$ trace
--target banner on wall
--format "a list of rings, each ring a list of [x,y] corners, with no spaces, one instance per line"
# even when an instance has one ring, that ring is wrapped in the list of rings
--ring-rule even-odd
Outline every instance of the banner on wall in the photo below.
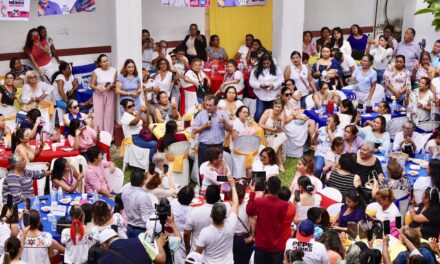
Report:
[[[73,13],[84,12],[93,12],[96,10],[95,5],[95,0],[37,0],[37,4],[38,16],[43,16],[60,15]]]
[[[267,0],[217,0],[217,3],[218,7],[225,7],[244,6],[250,6],[263,5],[267,3]]]
[[[29,19],[30,0],[0,0],[0,20],[19,21],[25,21]]]
[[[209,7],[210,0],[161,0],[161,2],[162,6],[177,7]]]

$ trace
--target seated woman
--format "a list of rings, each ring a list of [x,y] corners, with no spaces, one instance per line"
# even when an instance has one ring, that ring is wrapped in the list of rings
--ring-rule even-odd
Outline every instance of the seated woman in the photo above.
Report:
[[[313,159],[311,155],[304,155],[298,160],[297,165],[297,171],[293,180],[290,186],[290,189],[292,193],[299,189],[299,185],[298,180],[301,176],[305,176],[308,177],[314,188],[313,192],[318,192],[322,189],[322,184],[318,178],[314,176],[314,163]]]
[[[95,240],[99,240],[100,235],[104,230],[113,228],[114,227],[116,228],[116,232],[120,239],[127,239],[126,231],[125,233],[124,228],[124,219],[120,213],[113,213],[108,203],[102,200],[97,200],[99,201],[94,202],[92,208],[92,220],[93,224],[91,230],[92,235]]]
[[[238,100],[237,93],[237,92],[234,86],[228,86],[225,91],[223,98],[219,101],[218,105],[218,109],[219,109],[225,112],[230,118],[231,121],[235,118],[235,114],[238,108],[242,106],[243,104],[241,100]]]
[[[26,113],[26,118],[20,124],[19,128],[28,129],[30,130],[29,139],[34,139],[39,132],[40,134],[43,129],[45,122],[44,118],[41,117],[41,111],[35,108]]]
[[[248,117],[249,119],[249,109],[248,107],[243,105],[243,106],[238,107],[236,111],[235,116],[236,117],[233,122],[232,139],[234,139],[239,136],[252,135],[259,129],[259,125],[255,126],[251,124],[250,123]]]
[[[17,130],[13,136],[12,141],[12,151],[17,154],[20,155],[23,160],[26,164],[33,161],[36,157],[40,155],[43,150],[44,146],[43,137],[41,137],[41,142],[39,142],[40,146],[37,148],[33,149],[29,143],[30,141],[31,130],[22,128],[21,128]]]
[[[382,116],[377,116],[373,121],[372,126],[368,126],[359,129],[359,136],[363,138],[365,142],[370,142],[374,143],[375,147],[375,152],[385,153],[391,150],[391,146],[390,135],[386,130],[386,119]]]
[[[396,229],[395,220],[396,217],[401,216],[400,212],[394,202],[395,198],[392,189],[380,189],[376,194],[375,198],[377,202],[370,206],[373,210],[377,210],[375,214],[372,213],[368,215],[371,219],[380,221],[389,220],[390,222],[391,230],[391,234],[395,237],[398,233]]]
[[[412,82],[416,83],[420,81],[420,79],[424,77],[430,79],[434,79],[436,75],[436,68],[431,66],[431,57],[428,51],[422,51],[420,55],[420,62],[417,61],[412,71],[412,75],[411,78]]]
[[[77,81],[72,73],[72,67],[69,63],[62,61],[59,66],[59,69],[52,77],[51,83],[58,89],[54,89],[54,100],[55,100],[58,113],[59,120],[62,119],[67,108],[68,99],[72,99],[76,98],[75,92],[79,86]]]
[[[180,119],[180,115],[177,108],[177,104],[173,102],[172,103],[169,101],[167,93],[163,91],[162,91],[157,94],[157,98],[158,106],[157,104],[154,110],[154,117],[155,123],[165,123],[169,120],[178,120]]]
[[[226,74],[225,74],[223,82],[220,87],[219,90],[217,90],[216,94],[221,92],[222,93],[226,93],[225,89],[231,86],[233,86],[235,89],[237,93],[237,97],[241,100],[243,96],[244,88],[244,79],[243,75],[241,71],[237,69],[237,62],[234,60],[229,60],[226,66]]]
[[[217,176],[230,176],[230,170],[226,162],[223,158],[223,154],[221,150],[214,148],[208,148],[206,155],[208,161],[202,164],[200,168],[200,175],[203,180],[202,185],[201,192],[205,192],[207,187],[210,185],[222,185],[223,183],[217,181]]]
[[[94,146],[87,149],[87,156],[89,160],[88,165],[84,172],[85,178],[85,192],[89,194],[97,193],[98,194],[114,199],[115,196],[112,194],[112,190],[107,180],[106,175],[106,169],[110,169],[109,170],[111,174],[115,169],[115,166],[113,162],[109,162],[103,159],[103,156],[99,148]]]
[[[343,128],[350,124],[354,124],[357,114],[356,109],[355,109],[353,104],[349,99],[345,99],[340,102],[340,113],[336,113],[339,117],[340,121],[340,127]]]
[[[60,187],[64,193],[81,193],[82,191],[83,182],[82,181],[84,177],[82,173],[80,173],[64,158],[58,158],[54,163],[51,180],[52,180],[52,188],[54,192],[57,192]]]
[[[404,173],[404,168],[402,168],[395,158],[390,158],[388,162],[387,168],[388,172],[388,178],[384,180],[384,182],[379,184],[379,189],[404,190],[402,191],[410,192],[411,185],[408,179]]]
[[[17,204],[23,201],[27,198],[34,198],[34,190],[32,185],[32,181],[35,180],[40,179],[51,174],[51,172],[42,170],[40,171],[29,170],[25,169],[26,163],[22,156],[18,154],[13,154],[8,157],[9,164],[11,168],[7,174],[5,179],[3,183],[3,189],[2,193],[3,197],[3,204],[6,204],[8,194],[12,195],[14,204]]]
[[[93,238],[94,235],[84,221],[85,219],[85,214],[79,205],[73,205],[69,212],[70,217],[72,221],[70,228],[66,228],[62,231],[61,236],[61,242],[65,247],[64,261],[67,263],[83,263],[87,262],[88,254],[88,250],[98,241]]]
[[[375,147],[373,143],[369,142],[365,142],[360,149],[356,154],[355,158],[356,158],[355,162],[352,166],[352,172],[360,176],[362,186],[366,186],[364,185],[372,180],[378,180],[379,182],[383,182],[383,173],[381,165],[379,159],[372,154],[375,152]]]
[[[354,162],[353,155],[349,154],[343,154],[340,158],[335,169],[333,169],[331,173],[327,174],[326,181],[326,186],[331,187],[338,189],[341,193],[344,201],[346,200],[346,197],[351,190],[360,186],[361,186],[361,181],[359,176],[352,173],[352,167]]]
[[[314,56],[318,53],[317,52],[315,45],[313,44],[312,43],[313,36],[311,31],[304,31],[303,34],[303,47],[302,52],[307,54],[310,56]]]
[[[431,157],[436,158],[440,153],[440,130],[434,130],[432,134],[429,138],[425,146],[425,152],[427,152]]]
[[[304,96],[303,96],[302,92],[298,89],[294,80],[292,79],[287,79],[283,84],[283,88],[286,87],[290,90],[291,93],[289,101],[290,104],[294,110],[304,108],[302,107],[301,106],[301,101]],[[281,94],[284,94],[282,90]]]
[[[24,228],[21,237],[23,245],[23,248],[21,260],[27,263],[33,263],[50,264],[50,261],[54,254],[54,251],[58,251],[60,253],[64,253],[65,248],[61,245],[54,239],[52,237],[51,233],[47,232],[41,231],[42,224],[39,212],[36,210],[31,210],[29,216],[29,229]]]
[[[4,106],[13,106],[16,99],[17,88],[14,84],[14,81],[15,77],[13,73],[9,72],[10,73],[6,73],[3,86],[0,83],[0,103]]]
[[[150,154],[149,156],[151,161],[154,154],[156,152],[157,142],[153,139],[148,140],[140,135],[142,128],[145,123],[147,127],[149,123],[148,114],[148,108],[143,106],[142,105],[139,111],[135,111],[134,106],[133,100],[127,98],[123,100],[122,99],[121,104],[124,109],[124,112],[121,118],[121,122],[124,135],[125,138],[132,136],[133,144],[141,148],[146,148],[150,149]]]
[[[12,57],[9,62],[10,72],[14,75],[15,79],[22,80],[20,81],[24,82],[25,76],[28,71],[33,71],[33,68],[28,65],[22,63],[19,57]]]
[[[208,61],[217,60],[221,62],[225,62],[228,60],[228,56],[225,49],[222,47],[220,47],[220,40],[218,35],[211,35],[210,38],[209,46],[211,46],[206,49],[206,52],[208,57]]]
[[[6,125],[5,118],[1,113],[0,116],[0,145],[4,145],[5,137],[10,136],[11,136],[11,132],[10,128]]]
[[[178,189],[175,185],[174,180],[172,176],[172,170],[168,167],[166,174],[164,168],[169,166],[166,157],[164,153],[156,152],[153,157],[153,162],[155,165],[155,173],[152,175],[148,175],[148,179],[146,181],[146,187],[147,191],[155,196],[160,200],[170,198],[177,198]]]
[[[366,219],[365,214],[365,206],[361,197],[356,190],[352,189],[347,192],[344,206],[342,204],[341,210],[338,216],[335,220],[335,224],[332,228],[338,231],[348,232],[347,231],[348,222],[358,222]]]
[[[100,136],[100,131],[96,132],[94,129],[87,125],[83,125],[81,121],[77,119],[75,119],[70,122],[69,132],[68,139],[67,137],[69,143],[72,148],[78,150],[83,156],[87,157],[86,153],[88,148],[95,146],[99,142]]]
[[[322,172],[326,173],[333,169],[337,164],[339,159],[343,152],[344,148],[344,141],[342,137],[335,137],[332,142],[331,147],[330,145],[330,150],[325,157],[325,165]]]
[[[411,90],[411,75],[409,71],[405,67],[405,56],[401,55],[397,55],[395,58],[395,63],[394,67],[390,67],[386,69],[384,75],[384,79],[385,93],[388,100],[392,100],[394,96],[398,103],[402,103],[405,97],[407,90]]]
[[[360,149],[364,142],[363,139],[358,136],[358,129],[355,125],[351,124],[345,127],[344,132],[344,153],[357,153],[359,149]]]
[[[254,160],[254,161],[251,167],[247,169],[247,174],[248,178],[250,178],[252,173],[252,171],[265,171],[266,175],[266,179],[267,181],[270,177],[279,176],[280,172],[279,170],[279,166],[277,165],[277,161],[275,152],[272,148],[268,147],[266,147],[260,152],[259,159]]]
[[[427,187],[431,187],[440,190],[440,160],[438,159],[431,159],[426,170],[427,170],[428,177],[418,177],[418,178],[414,183],[413,187],[414,191],[414,199],[417,204],[422,202],[422,200],[423,194]]]
[[[161,152],[165,152],[171,144],[176,143],[174,142],[188,141],[187,137],[183,134],[181,133],[177,133],[177,123],[173,120],[169,120],[165,125],[165,133],[163,137],[157,142],[157,149]]]
[[[409,227],[420,227],[423,238],[427,240],[431,238],[436,238],[440,232],[440,222],[438,221],[438,217],[440,213],[439,190],[435,188],[428,187],[424,192],[421,205],[420,203],[417,210],[411,206],[409,210],[412,221]]]
[[[435,97],[429,88],[431,83],[430,79],[426,77],[421,77],[418,83],[418,88],[413,90],[408,90],[405,97],[404,104],[407,109],[407,115],[410,120],[417,124],[420,122],[430,121],[431,117],[431,104]]]
[[[316,108],[318,108],[322,106],[323,105],[327,105],[327,104],[330,100],[334,101],[335,105],[339,105],[340,99],[339,95],[338,94],[334,92],[329,90],[329,83],[321,81],[318,86],[319,87],[318,92],[315,92],[312,97]]]
[[[284,102],[280,99],[276,99],[273,104],[273,109],[269,109],[265,110],[259,121],[259,126],[263,128],[265,132],[265,136],[267,141],[267,146],[273,148],[277,154],[277,158],[279,162],[280,166],[280,171],[282,172],[284,171],[282,150],[284,142],[278,141],[273,138],[275,138],[282,135],[283,131],[284,123],[284,117],[283,112]]]
[[[48,104],[49,98],[52,93],[55,89],[53,86],[46,83],[37,79],[37,74],[33,71],[27,71],[25,78],[26,82],[23,87],[21,96],[20,101],[20,110],[26,112],[34,108],[38,108],[40,109],[44,108],[48,108],[50,104]]]
[[[85,125],[92,127],[93,115],[94,114],[91,114],[87,115],[81,112],[80,113],[80,108],[79,104],[77,100],[72,99],[67,102],[67,113],[63,115],[64,133],[67,136],[69,133],[70,122],[73,120],[79,120]]]
[[[298,180],[299,191],[300,193],[300,201],[294,200],[297,209],[296,214],[294,219],[294,223],[297,224],[303,220],[307,219],[307,212],[310,208],[315,207],[319,207],[322,199],[320,195],[314,193],[315,189],[310,180],[308,176],[300,176]]]
[[[354,59],[359,60],[363,57],[362,56],[365,52],[368,39],[368,36],[362,32],[361,28],[356,24],[355,24],[351,26],[351,33],[347,40],[352,48],[352,52],[351,54]]]

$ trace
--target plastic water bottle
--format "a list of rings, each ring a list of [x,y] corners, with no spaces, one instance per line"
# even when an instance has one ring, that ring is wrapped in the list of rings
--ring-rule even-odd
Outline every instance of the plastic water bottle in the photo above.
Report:
[[[57,200],[57,195],[55,191],[51,191],[51,203],[54,202],[58,201]],[[61,188],[60,186],[59,188]]]
[[[57,193],[58,199],[57,197],[58,201],[62,199],[63,199],[63,191],[61,187],[59,187]]]
[[[422,149],[422,151],[423,159],[427,161],[429,160],[429,152],[424,149]]]
[[[39,133],[37,133],[36,138],[36,147],[38,148],[41,142],[41,137]]]
[[[196,184],[195,188],[194,189],[195,196],[196,194],[198,196],[200,193],[200,189],[199,184]]]
[[[34,200],[31,207],[32,207],[33,210],[39,210],[40,208],[40,203],[38,195]]]
[[[397,104],[396,97],[394,96],[392,96],[392,102],[390,106],[391,110],[392,115],[397,109]]]
[[[48,213],[48,220],[51,224],[51,229],[52,231],[56,231],[57,220],[55,216],[55,214],[54,216],[51,212],[49,215]]]

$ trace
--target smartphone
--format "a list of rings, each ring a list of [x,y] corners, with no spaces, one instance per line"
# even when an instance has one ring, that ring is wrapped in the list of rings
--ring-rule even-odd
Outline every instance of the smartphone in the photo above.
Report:
[[[25,206],[28,211],[31,209],[31,205],[30,198],[26,198],[26,205]]]
[[[397,216],[395,219],[396,223],[396,228],[399,229],[402,227],[402,220],[401,216]]]
[[[390,229],[390,221],[388,220],[384,220],[383,223],[383,231],[385,235],[389,235],[391,230]]]
[[[113,229],[117,234],[118,232],[118,226],[116,225],[111,225],[111,229]]]
[[[171,97],[171,104],[176,104],[176,98],[175,97]]]
[[[82,173],[83,171],[83,165],[81,164],[79,164],[79,173]]]
[[[148,170],[149,174],[153,175],[155,172],[155,164],[151,162],[150,164],[149,162],[149,169]]]
[[[29,226],[30,216],[29,212],[24,212],[23,215],[23,224],[25,227]]]
[[[6,207],[9,209],[12,209],[13,203],[13,198],[11,194],[8,194],[7,197]]]
[[[252,174],[252,180],[254,184],[255,182],[255,191],[264,191],[265,187],[266,179],[266,172],[264,171],[253,171]]]
[[[222,176],[218,175],[217,178],[217,182],[228,182],[228,180],[227,176]]]
[[[111,84],[112,83],[108,82],[105,84],[105,88],[109,87]]]
[[[164,164],[163,166],[163,170],[164,174],[167,174],[169,169],[169,165],[168,164]]]
[[[381,143],[374,143],[375,148],[379,148],[381,145]]]
[[[36,34],[34,37],[33,35],[33,41],[35,42],[39,42],[39,38]]]
[[[200,30],[197,30],[196,33],[196,35],[200,35],[201,31],[200,33]]]
[[[367,240],[370,241],[373,239],[373,228],[372,230],[371,228],[367,230]]]
[[[294,199],[296,202],[300,202],[300,191],[299,190],[295,190],[294,195]]]
[[[211,114],[208,114],[208,120],[211,121],[212,119]]]

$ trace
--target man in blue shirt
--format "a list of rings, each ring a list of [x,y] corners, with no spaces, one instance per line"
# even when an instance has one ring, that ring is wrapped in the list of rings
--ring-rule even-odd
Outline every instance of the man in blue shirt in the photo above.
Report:
[[[40,16],[44,16],[57,15],[62,14],[62,12],[58,4],[54,2],[47,0],[40,0],[38,4],[38,15]]]
[[[436,41],[433,47],[433,49],[431,55],[432,63],[431,61],[431,66],[434,67],[440,67],[440,39]]]

